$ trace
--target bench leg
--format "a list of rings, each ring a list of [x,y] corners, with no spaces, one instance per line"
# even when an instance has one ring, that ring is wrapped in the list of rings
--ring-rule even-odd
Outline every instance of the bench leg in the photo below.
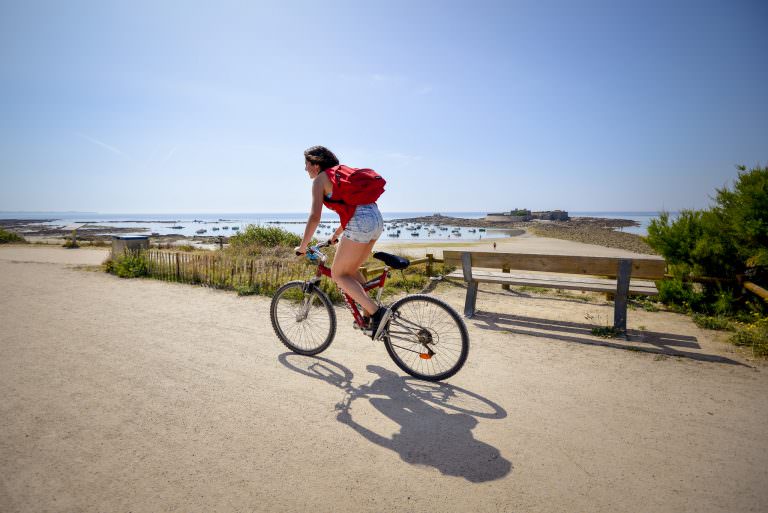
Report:
[[[631,272],[631,260],[620,259],[617,280],[617,288],[615,296],[614,323],[614,329],[626,336],[627,306],[628,295]]]
[[[464,312],[465,317],[470,318],[474,316],[475,310],[478,287],[478,281],[473,281],[468,283],[467,293],[465,301],[465,305]]]

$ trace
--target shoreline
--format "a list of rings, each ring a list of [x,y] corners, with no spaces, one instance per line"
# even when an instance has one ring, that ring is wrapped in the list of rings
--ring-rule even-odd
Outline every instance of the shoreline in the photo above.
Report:
[[[634,253],[655,255],[642,236],[615,230],[629,226],[638,226],[637,221],[615,218],[573,217],[566,221],[495,222],[477,219],[432,215],[419,217],[388,220],[387,223],[425,223],[440,226],[452,226],[486,228],[509,231],[511,237],[504,237],[475,240],[437,240],[421,239],[417,240],[401,239],[396,240],[380,238],[377,247],[394,247],[409,248],[414,250],[425,247],[435,248],[452,247],[491,247],[495,241],[497,246],[522,235],[564,240],[629,251]],[[72,237],[72,228],[47,226],[40,223],[54,221],[50,219],[0,219],[0,228],[15,232],[33,243],[37,242],[58,244]],[[225,245],[231,235],[207,235],[157,234],[153,232],[150,236],[150,244],[192,245],[205,249],[215,249],[222,241]],[[112,240],[112,235],[123,233],[149,232],[148,228],[114,227],[95,224],[77,228],[77,240],[86,242],[103,244]],[[267,225],[296,224],[292,221],[268,221]],[[101,223],[119,222],[124,221],[101,221]],[[144,221],[136,220],[130,222],[139,223]],[[105,229],[111,233],[104,234]]]

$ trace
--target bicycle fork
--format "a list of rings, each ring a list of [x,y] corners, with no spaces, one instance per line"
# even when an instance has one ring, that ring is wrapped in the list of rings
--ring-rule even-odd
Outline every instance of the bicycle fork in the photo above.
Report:
[[[301,304],[296,313],[296,321],[301,322],[307,319],[312,302],[315,295],[315,288],[320,279],[318,278],[314,278],[305,282],[303,288],[304,296]]]

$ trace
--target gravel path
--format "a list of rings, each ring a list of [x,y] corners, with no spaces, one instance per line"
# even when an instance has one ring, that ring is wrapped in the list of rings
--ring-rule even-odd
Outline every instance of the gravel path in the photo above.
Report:
[[[589,334],[590,324],[610,317],[613,307],[598,298],[543,297],[485,288],[478,298],[479,316],[467,323],[473,345],[466,367],[446,384],[424,384],[403,376],[382,348],[351,329],[348,314],[340,308],[338,337],[320,359],[288,354],[272,332],[268,318],[269,299],[149,280],[124,280],[79,266],[97,265],[106,252],[17,246],[0,248],[0,506],[1,512],[120,511],[171,511],[464,512],[471,511],[742,512],[768,510],[768,437],[768,380],[764,364],[754,362],[681,316],[663,312],[629,312],[630,341],[604,340]],[[434,292],[460,310],[465,288],[443,283]]]

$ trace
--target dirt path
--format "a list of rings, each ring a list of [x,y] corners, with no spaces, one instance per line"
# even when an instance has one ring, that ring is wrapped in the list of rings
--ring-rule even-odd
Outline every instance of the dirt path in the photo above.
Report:
[[[466,367],[445,385],[425,384],[403,377],[382,348],[352,330],[347,312],[339,310],[339,332],[333,345],[317,360],[287,353],[273,334],[268,319],[268,299],[148,280],[124,280],[74,266],[99,263],[104,252],[27,247],[2,247],[0,257],[0,511],[178,511],[459,512],[478,511],[735,512],[768,510],[768,393],[766,366],[749,360],[678,314],[629,311],[630,340],[620,342],[592,337],[588,318],[610,318],[612,307],[599,301],[517,295],[491,287],[479,296],[480,315],[468,323],[473,347]],[[435,292],[460,310],[465,289],[442,283]]]

